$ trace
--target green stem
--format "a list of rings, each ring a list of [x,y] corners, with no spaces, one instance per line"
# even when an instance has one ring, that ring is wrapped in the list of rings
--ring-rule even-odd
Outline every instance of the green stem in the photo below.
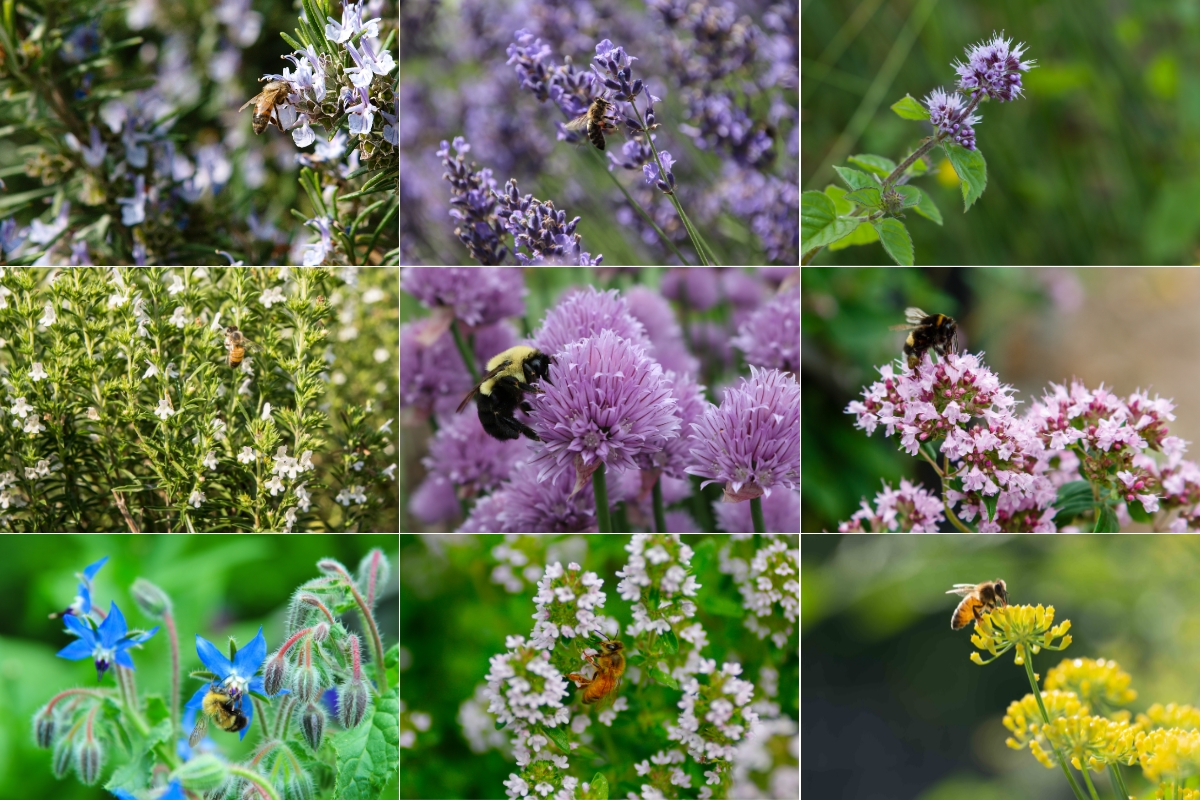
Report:
[[[1051,721],[1044,704],[1038,684],[1031,664],[1032,658],[1030,653],[1026,650],[1024,661],[1025,670],[1035,698],[1042,715],[1045,724],[1049,725]],[[1053,742],[1049,742],[1054,753],[1056,760],[1062,769],[1078,800],[1086,800],[1081,788],[1069,769],[1065,760],[1059,752],[1057,747]]]

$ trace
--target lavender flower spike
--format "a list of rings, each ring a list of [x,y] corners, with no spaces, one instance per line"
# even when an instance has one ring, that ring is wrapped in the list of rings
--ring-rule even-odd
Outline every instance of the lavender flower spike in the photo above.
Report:
[[[1036,66],[1036,60],[1020,61],[1026,46],[1024,42],[1010,48],[1012,39],[1004,39],[1002,34],[993,34],[993,39],[989,42],[977,44],[967,50],[967,63],[963,64],[956,61],[951,64],[959,74],[959,87],[968,93],[977,90],[1001,102],[1011,101],[1022,95],[1021,73]]]
[[[966,113],[963,98],[957,94],[947,94],[942,88],[934,89],[924,101],[930,112],[930,121],[940,132],[949,133],[952,140],[968,150],[976,150],[975,134],[973,126],[982,119],[978,115]]]

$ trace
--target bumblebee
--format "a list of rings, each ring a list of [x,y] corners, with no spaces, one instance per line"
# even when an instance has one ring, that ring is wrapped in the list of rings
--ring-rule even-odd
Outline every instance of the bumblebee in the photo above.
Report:
[[[914,369],[921,361],[925,353],[931,350],[943,357],[950,353],[958,353],[957,333],[958,329],[957,322],[951,317],[941,314],[927,314],[917,307],[908,307],[906,311],[907,325],[891,326],[892,330],[910,330],[903,349],[909,369]]]
[[[542,393],[541,389],[531,385],[534,380],[547,378],[549,366],[554,359],[534,348],[522,345],[511,348],[488,360],[486,373],[481,380],[464,398],[456,413],[461,413],[473,396],[477,396],[478,415],[485,431],[495,438],[502,440],[519,439],[522,434],[535,441],[542,441],[532,429],[515,419],[514,412],[518,405],[527,413],[532,410],[530,404],[524,401],[524,392]]]
[[[195,747],[206,734],[208,721],[210,716],[219,729],[232,733],[239,732],[247,727],[249,719],[241,709],[243,695],[227,693],[218,683],[212,682],[202,700],[201,711],[197,716],[196,724],[189,737],[189,745]]]

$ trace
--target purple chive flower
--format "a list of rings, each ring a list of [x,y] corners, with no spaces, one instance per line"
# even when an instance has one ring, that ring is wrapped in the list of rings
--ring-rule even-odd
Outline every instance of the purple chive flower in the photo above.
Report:
[[[443,305],[465,324],[476,326],[492,323],[509,316],[522,316],[525,312],[524,298],[527,293],[520,270],[516,268],[482,270],[467,267],[445,268],[414,268],[407,268],[403,273],[402,288],[433,310]]]
[[[770,495],[773,488],[799,489],[800,479],[800,453],[799,430],[800,390],[798,381],[791,374],[774,370],[765,370],[750,366],[751,378],[726,391],[724,400],[719,407],[711,406],[699,421],[693,423],[691,435],[693,463],[685,472],[707,478],[701,486],[714,482],[724,482],[726,500],[737,501]]]
[[[930,121],[940,133],[949,133],[951,139],[968,150],[976,150],[975,135],[973,125],[981,121],[981,117],[974,114],[966,114],[963,98],[957,94],[947,94],[943,89],[937,88],[924,101],[930,112]]]
[[[644,348],[607,329],[595,336],[570,343],[555,356],[545,394],[535,406],[535,427],[546,446],[533,463],[541,463],[538,481],[549,475],[580,474],[581,478],[602,463],[619,470],[637,468],[633,457],[662,450],[669,439],[679,436],[681,422],[675,398],[659,364],[648,357]]]
[[[1026,45],[1021,43],[1011,48],[1012,39],[1005,39],[994,33],[991,41],[975,45],[967,50],[967,63],[952,62],[959,75],[959,87],[968,92],[979,91],[1001,102],[1011,101],[1022,95],[1021,73],[1036,66],[1036,60],[1020,61]]]
[[[504,244],[505,234],[496,212],[498,198],[491,169],[475,170],[476,164],[467,166],[463,155],[471,149],[462,137],[455,137],[453,143],[456,154],[453,159],[449,156],[450,144],[443,139],[437,153],[448,170],[443,176],[452,186],[450,215],[462,223],[455,228],[455,233],[466,246],[475,260],[484,265],[497,265],[506,257],[509,248]]]
[[[603,261],[603,254],[592,259],[589,252],[582,250],[581,235],[575,232],[580,216],[568,221],[565,211],[557,210],[552,201],[541,201],[528,194],[521,198],[515,179],[510,179],[506,184],[496,216],[514,237],[514,253],[522,266],[536,265],[597,266]]]
[[[761,308],[748,320],[740,326],[737,337],[730,342],[746,354],[746,363],[793,372],[799,370],[800,320],[799,284],[794,291],[779,294]]]
[[[114,663],[131,670],[135,668],[128,649],[146,641],[158,631],[157,625],[151,632],[129,631],[124,616],[114,602],[110,602],[110,612],[96,630],[75,615],[64,615],[63,620],[70,631],[79,637],[76,641],[60,650],[57,655],[69,660],[93,659],[99,681],[110,666]]]
[[[565,348],[569,344],[583,338],[592,337],[607,329],[640,346],[650,349],[651,345],[647,337],[645,327],[631,314],[627,299],[614,289],[602,291],[590,286],[565,297],[548,311],[542,327],[532,344],[542,352],[554,354]]]

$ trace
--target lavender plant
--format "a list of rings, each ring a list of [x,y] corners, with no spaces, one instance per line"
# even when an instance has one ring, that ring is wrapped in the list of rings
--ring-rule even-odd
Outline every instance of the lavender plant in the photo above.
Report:
[[[1200,467],[1184,457],[1188,442],[1170,434],[1167,423],[1174,419],[1172,401],[1140,391],[1122,399],[1102,387],[1093,391],[1077,380],[1066,386],[1054,384],[1022,414],[1017,414],[1015,393],[974,353],[948,355],[935,365],[926,357],[913,370],[894,362],[880,368],[881,380],[864,389],[862,401],[851,402],[846,410],[869,436],[881,425],[888,436],[899,435],[902,449],[931,463],[942,481],[939,493],[903,481],[898,492],[885,486],[872,508],[864,499],[861,510],[838,528],[842,531],[935,531],[947,518],[957,530],[1051,532],[1061,529],[1112,532],[1136,520],[1157,530],[1193,531],[1200,527]]]
[[[131,530],[235,530],[352,529],[370,525],[387,510],[395,479],[389,421],[380,426],[368,396],[360,406],[346,404],[335,427],[321,408],[332,380],[346,381],[332,349],[324,345],[335,306],[352,320],[348,285],[334,282],[328,269],[274,273],[240,268],[211,272],[202,268],[178,273],[94,268],[40,276],[36,272],[0,270],[0,330],[8,391],[5,411],[10,423],[0,427],[6,463],[0,469],[0,526],[9,531]],[[251,341],[240,364],[230,364],[227,325],[234,325]],[[357,328],[346,324],[338,337],[357,338]],[[388,396],[382,380],[373,391]],[[381,346],[371,356],[388,358]]]
[[[987,184],[987,163],[976,145],[975,127],[983,118],[975,112],[984,101],[1009,102],[1023,96],[1021,74],[1036,66],[1035,60],[1022,60],[1026,44],[1013,45],[1002,33],[966,49],[966,63],[952,62],[958,76],[956,90],[949,94],[940,88],[932,90],[922,105],[909,95],[892,105],[892,110],[903,119],[928,121],[935,130],[898,164],[883,156],[868,153],[849,158],[849,163],[862,169],[834,167],[850,191],[831,185],[824,192],[804,191],[802,201],[802,264],[808,264],[823,248],[880,242],[889,256],[900,265],[914,265],[913,241],[901,220],[908,208],[940,225],[943,215],[928,195],[907,182],[928,172],[927,153],[940,145],[960,179],[965,212],[981,196]]]
[[[267,138],[281,174],[271,176],[266,155],[247,137],[249,122],[234,109],[257,91],[251,78],[237,79],[243,57],[260,38],[265,18],[238,0],[227,0],[215,6],[168,14],[154,3],[139,3],[118,15],[118,6],[105,2],[64,7],[16,6],[0,17],[0,104],[0,121],[15,146],[0,153],[0,248],[2,263],[50,265],[189,263],[251,263],[358,264],[396,261],[398,127],[394,48],[396,32],[383,0],[344,4],[339,23],[329,0],[304,2],[296,36],[281,34],[296,51],[287,56],[296,68],[264,76],[272,90],[253,101],[256,133],[271,119],[301,148],[317,145],[310,154],[292,150],[276,138]],[[297,168],[311,208],[302,214],[295,179],[285,174]],[[304,242],[306,227],[317,231],[317,241]]]
[[[787,97],[797,89],[795,10],[785,4],[769,5],[752,20],[726,9],[719,15],[706,14],[701,4],[651,3],[652,15],[610,0],[574,8],[538,1],[532,7],[467,0],[453,18],[432,6],[424,16],[413,11],[407,30],[424,32],[406,39],[407,66],[401,89],[406,115],[401,235],[408,263],[456,264],[464,255],[451,238],[467,231],[456,216],[450,226],[436,207],[444,205],[444,190],[433,184],[445,172],[438,144],[461,134],[478,160],[496,176],[498,192],[511,178],[533,199],[552,198],[555,208],[579,217],[584,251],[603,251],[607,263],[752,263],[797,261],[799,188],[785,176],[798,154],[796,102]],[[586,143],[586,129],[570,132],[563,127],[587,112],[597,97],[610,102],[604,153]],[[685,100],[680,88],[684,79],[696,101]],[[714,98],[707,111],[699,99],[704,93]],[[448,74],[471,76],[468,80],[445,81]],[[509,259],[532,256],[510,248]],[[579,65],[585,52],[591,59],[590,70]],[[555,143],[583,141],[577,149]],[[624,171],[639,173],[633,180],[622,178]]]
[[[376,548],[363,557],[356,574],[332,558],[317,563],[322,575],[297,588],[288,607],[282,642],[269,656],[263,629],[240,647],[231,636],[227,655],[200,634],[195,634],[196,660],[206,668],[190,674],[202,683],[181,708],[181,679],[189,661],[182,649],[172,596],[151,582],[139,577],[130,590],[139,613],[162,624],[164,636],[154,639],[160,625],[149,631],[130,630],[121,609],[112,601],[106,614],[94,594],[94,579],[108,558],[90,564],[80,575],[79,594],[61,616],[69,634],[78,638],[59,652],[60,658],[94,661],[98,686],[66,690],[49,699],[32,720],[38,746],[54,751],[53,770],[60,780],[73,771],[82,784],[95,785],[108,773],[107,789],[124,800],[183,800],[184,796],[284,798],[291,797],[376,796],[393,777],[398,766],[396,648],[386,651],[375,608],[390,568],[385,555]],[[138,688],[133,653],[164,642],[170,650],[169,695],[165,698]],[[231,734],[259,741],[252,757],[233,763],[221,753]],[[349,610],[356,611],[364,634],[351,633],[339,616]],[[116,686],[104,688],[104,679],[111,669]]]

